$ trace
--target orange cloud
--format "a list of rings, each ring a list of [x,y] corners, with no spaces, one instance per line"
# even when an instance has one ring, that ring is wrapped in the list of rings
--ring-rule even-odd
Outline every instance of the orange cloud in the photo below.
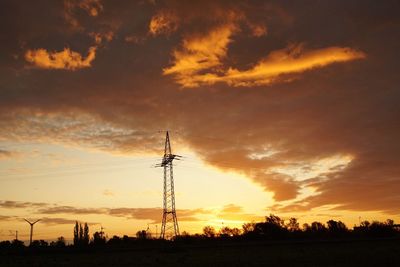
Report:
[[[152,17],[149,26],[149,34],[156,36],[161,34],[165,34],[167,35],[177,30],[178,26],[178,18],[176,14],[170,11],[161,11]]]
[[[103,11],[103,6],[100,1],[101,0],[64,0],[64,18],[67,23],[74,29],[79,31],[83,31],[84,29],[80,23],[77,10],[82,10],[86,11],[87,14],[92,17],[96,17],[100,14],[99,13]]]
[[[164,75],[174,74],[176,77],[177,82],[185,87],[196,87],[201,83],[205,83],[209,80],[215,79],[214,74],[199,74],[200,71],[216,68],[222,64],[221,60],[226,57],[227,47],[231,40],[230,38],[232,34],[236,29],[235,24],[226,24],[214,29],[204,36],[193,36],[184,40],[182,46],[182,50],[176,50],[173,52],[174,62],[173,66],[164,69],[163,71]]]
[[[303,45],[295,45],[284,49],[273,51],[264,59],[259,62],[251,69],[243,71],[237,69],[229,68],[225,75],[217,78],[216,81],[220,80],[224,81],[233,86],[248,86],[269,84],[279,79],[281,75],[299,73],[309,70],[326,66],[333,63],[350,61],[365,58],[365,53],[346,47],[331,47],[307,51],[303,50]]]
[[[89,50],[87,57],[83,58],[78,52],[72,51],[68,48],[66,48],[60,52],[49,52],[44,49],[28,50],[25,54],[25,60],[31,63],[37,67],[47,69],[62,69],[73,70],[90,67],[92,62],[95,58],[97,46],[91,46]]]
[[[79,7],[84,10],[91,16],[96,17],[94,16],[98,16],[99,12],[103,11],[103,7],[99,0],[85,0],[80,2],[79,3]]]
[[[248,27],[250,28],[251,32],[254,37],[259,37],[267,35],[267,27],[263,24],[256,24],[248,23]]]
[[[302,44],[295,45],[291,45],[286,48],[273,51],[266,57],[260,61],[251,68],[247,70],[241,70],[231,67],[223,71],[222,60],[227,54],[227,47],[231,40],[230,38],[236,28],[231,24],[213,30],[205,36],[184,40],[183,45],[183,50],[177,50],[173,52],[174,61],[174,65],[168,68],[164,69],[164,75],[173,74],[177,82],[184,87],[197,87],[204,84],[214,84],[218,82],[224,82],[232,86],[253,86],[266,85],[284,80],[291,80],[290,74],[302,73],[309,70],[323,67],[334,63],[351,61],[358,59],[362,59],[366,57],[365,53],[346,47],[330,47],[312,50],[305,50]]]
[[[224,220],[237,221],[259,221],[263,219],[263,216],[255,215],[257,214],[244,213],[242,207],[234,204],[228,204],[223,207],[220,211],[216,213],[216,216]]]

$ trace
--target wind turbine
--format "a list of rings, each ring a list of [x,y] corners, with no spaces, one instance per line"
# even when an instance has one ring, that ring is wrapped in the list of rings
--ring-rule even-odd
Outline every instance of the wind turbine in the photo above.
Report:
[[[33,229],[34,224],[35,224],[40,221],[40,219],[35,221],[36,222],[31,222],[24,218],[25,221],[29,223],[31,228],[30,229],[30,241],[29,245],[30,247],[32,243]]]

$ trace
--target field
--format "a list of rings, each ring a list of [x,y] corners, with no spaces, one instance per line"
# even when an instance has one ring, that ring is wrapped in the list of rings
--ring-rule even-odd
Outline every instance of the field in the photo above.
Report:
[[[102,248],[79,251],[73,250],[47,251],[27,251],[16,253],[4,252],[0,253],[0,266],[133,266],[188,266],[192,267],[199,266],[277,266],[281,267],[288,266],[400,266],[400,240],[396,239],[389,240],[339,241],[267,242],[226,243],[222,242],[199,245],[187,244],[167,244],[157,247],[146,245],[133,248]]]

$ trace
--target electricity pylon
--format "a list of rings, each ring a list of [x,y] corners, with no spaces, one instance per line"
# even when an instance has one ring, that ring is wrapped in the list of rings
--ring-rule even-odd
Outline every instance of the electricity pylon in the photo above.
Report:
[[[166,135],[164,154],[162,161],[157,167],[164,167],[163,192],[163,213],[161,230],[160,239],[170,239],[175,236],[179,236],[179,229],[176,212],[175,205],[174,183],[173,174],[173,159],[179,160],[180,156],[172,154],[169,136],[169,132],[167,130]]]
[[[30,247],[32,243],[33,229],[34,224],[35,224],[40,221],[40,219],[35,221],[36,222],[31,222],[24,218],[24,220],[30,224],[30,241],[29,245]]]

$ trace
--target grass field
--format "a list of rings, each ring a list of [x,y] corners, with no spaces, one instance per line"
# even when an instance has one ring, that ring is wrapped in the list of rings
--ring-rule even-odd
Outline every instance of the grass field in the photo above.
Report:
[[[202,245],[169,244],[158,248],[151,247],[115,249],[106,248],[82,251],[26,251],[22,253],[0,253],[0,266],[132,266],[253,266],[366,266],[400,266],[400,240],[369,240],[367,241],[292,242],[257,242],[235,243],[221,243]]]

